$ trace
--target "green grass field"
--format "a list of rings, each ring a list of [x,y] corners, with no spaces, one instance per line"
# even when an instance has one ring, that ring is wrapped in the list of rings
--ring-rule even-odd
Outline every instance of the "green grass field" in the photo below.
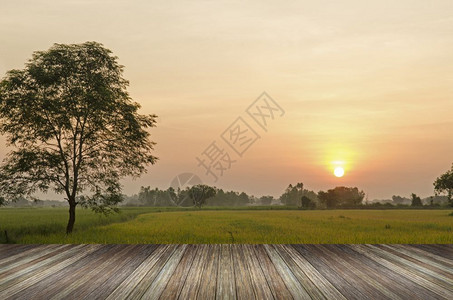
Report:
[[[107,217],[95,214],[88,210],[78,209],[74,233],[70,237],[64,234],[67,217],[66,208],[1,208],[0,213],[0,243],[6,242],[4,232],[8,232],[9,242],[20,243],[449,243],[453,243],[453,217],[448,210],[324,210],[318,211],[252,209],[213,210],[205,208],[200,210],[173,208],[122,208],[121,213]]]

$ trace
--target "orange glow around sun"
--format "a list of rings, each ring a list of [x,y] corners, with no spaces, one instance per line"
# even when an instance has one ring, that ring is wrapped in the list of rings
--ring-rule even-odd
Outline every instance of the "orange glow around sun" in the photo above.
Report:
[[[345,176],[353,166],[357,160],[357,153],[346,145],[336,144],[335,143],[326,145],[326,149],[329,149],[324,152],[324,165],[326,169],[329,173],[334,175],[337,178],[341,178]]]

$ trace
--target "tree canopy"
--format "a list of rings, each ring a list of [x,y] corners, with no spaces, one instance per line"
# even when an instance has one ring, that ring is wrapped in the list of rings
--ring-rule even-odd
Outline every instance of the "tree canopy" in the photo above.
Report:
[[[364,191],[359,191],[357,187],[351,188],[353,187],[338,187],[328,190],[327,192],[321,191],[318,193],[318,197],[321,203],[325,205],[327,208],[344,207],[351,207],[361,205],[366,193],[362,192]]]
[[[434,183],[434,187],[436,194],[447,194],[448,200],[451,206],[453,206],[453,164],[451,168],[451,169],[440,176],[438,177]]]
[[[301,208],[306,209],[312,209],[316,208],[316,203],[313,202],[310,198],[306,196],[302,196],[301,199]]]
[[[189,196],[193,201],[194,206],[200,208],[205,204],[207,199],[215,196],[216,194],[216,189],[207,185],[201,184],[200,184],[192,186],[189,190]]]
[[[315,192],[305,189],[303,183],[299,182],[301,183],[296,183],[295,185],[289,184],[289,185],[284,192],[280,197],[280,201],[285,205],[292,206],[299,206],[301,202],[301,197],[305,196],[309,198],[315,203],[317,202],[317,196]]]
[[[140,105],[132,100],[127,91],[128,81],[123,78],[123,67],[118,62],[118,58],[101,44],[94,42],[88,42],[81,44],[54,44],[48,51],[36,51],[23,70],[10,70],[0,83],[0,133],[7,136],[7,145],[14,148],[7,156],[0,168],[0,190],[5,201],[11,201],[22,195],[31,195],[38,191],[46,192],[50,190],[65,195],[70,207],[70,215],[66,233],[72,232],[75,219],[75,206],[91,207],[94,211],[107,213],[115,209],[114,205],[121,201],[121,186],[119,180],[125,176],[138,176],[144,172],[147,165],[154,164],[157,158],[151,154],[154,143],[150,141],[147,128],[155,126],[156,116],[138,114]]]
[[[419,207],[423,206],[421,199],[421,198],[414,193],[412,193],[411,196],[411,206]]]

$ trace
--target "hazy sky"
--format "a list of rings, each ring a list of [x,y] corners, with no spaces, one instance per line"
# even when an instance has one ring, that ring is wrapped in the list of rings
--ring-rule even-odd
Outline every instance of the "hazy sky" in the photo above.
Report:
[[[183,172],[197,173],[204,182],[228,189],[242,190],[255,195],[280,195],[289,183],[303,182],[307,188],[316,191],[342,185],[359,187],[369,194],[369,199],[390,197],[394,194],[408,196],[413,192],[426,196],[433,194],[432,183],[438,175],[450,168],[453,158],[453,1],[168,1],[42,1],[0,0],[0,73],[2,77],[8,69],[21,68],[35,50],[46,50],[54,43],[78,43],[95,40],[102,43],[114,53],[125,67],[125,76],[130,82],[129,91],[133,99],[142,105],[142,113],[156,113],[159,117],[158,127],[151,131],[159,160],[141,179],[125,181],[125,193],[134,194],[142,184],[167,188],[174,176]],[[232,151],[220,136],[239,115],[261,136],[240,158]],[[230,154],[235,162],[216,183],[197,164],[196,158],[214,141]],[[267,131],[262,130],[244,111],[265,90],[285,111],[285,115],[270,122]],[[334,161],[343,161],[346,174],[340,179],[333,176]],[[2,138],[0,146],[0,158],[4,157],[6,150]]]

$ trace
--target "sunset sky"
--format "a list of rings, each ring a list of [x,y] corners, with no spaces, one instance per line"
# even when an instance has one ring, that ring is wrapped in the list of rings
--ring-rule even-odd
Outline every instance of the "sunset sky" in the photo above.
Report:
[[[52,1],[48,0],[12,1],[0,0],[0,77],[9,69],[22,68],[35,50],[46,50],[54,43],[78,43],[96,41],[111,49],[125,68],[124,77],[130,81],[129,91],[132,98],[142,105],[141,113],[156,113],[159,117],[157,127],[151,130],[159,161],[138,180],[124,180],[124,191],[128,194],[136,193],[140,186],[167,188],[174,177],[183,172],[196,173],[205,183],[257,195],[280,195],[289,183],[303,182],[306,188],[317,191],[341,185],[356,186],[365,191],[370,199],[389,198],[393,195],[409,196],[413,192],[425,197],[433,194],[433,181],[453,164],[453,1],[213,1]],[[215,183],[198,164],[196,159],[213,141],[230,154],[235,163]],[[221,135],[240,116],[261,137],[240,157],[222,140]],[[246,109],[265,90],[286,113],[268,123],[267,133],[246,113]],[[340,179],[333,175],[334,162],[342,162],[346,175]],[[0,159],[8,152],[1,137]]]

